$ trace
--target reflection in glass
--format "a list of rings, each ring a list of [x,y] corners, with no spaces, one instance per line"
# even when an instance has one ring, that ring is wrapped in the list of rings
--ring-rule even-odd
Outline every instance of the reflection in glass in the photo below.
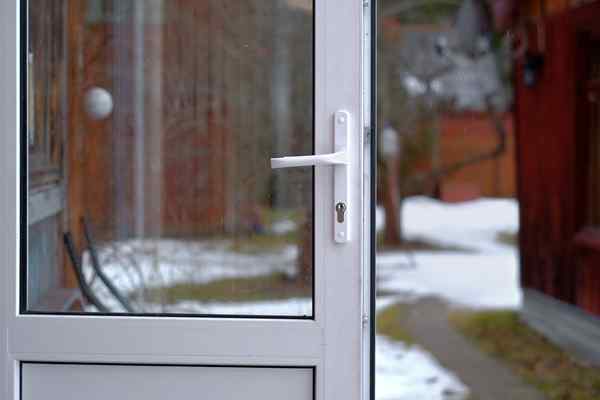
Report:
[[[311,168],[273,173],[268,163],[271,155],[310,154],[313,150],[313,21],[311,0],[110,1],[90,0],[77,2],[32,0],[29,6],[28,131],[29,139],[29,227],[26,287],[27,311],[294,316],[312,316],[313,264],[313,173]]]

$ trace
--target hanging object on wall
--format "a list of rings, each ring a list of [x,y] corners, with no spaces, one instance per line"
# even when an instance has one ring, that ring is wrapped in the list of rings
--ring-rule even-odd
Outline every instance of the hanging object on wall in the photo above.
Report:
[[[546,5],[544,0],[540,0],[540,14],[538,18],[533,21],[533,30],[535,41],[535,45],[529,45],[522,59],[523,63],[522,71],[523,75],[523,81],[526,86],[532,88],[537,84],[544,67],[546,54]]]
[[[495,32],[504,35],[509,41],[512,48],[513,57],[521,66],[521,71],[523,82],[526,86],[532,88],[537,84],[544,67],[546,54],[546,0],[537,0],[539,15],[535,16],[530,15],[521,8],[527,4],[515,0],[486,0],[491,13]]]
[[[536,52],[526,52],[523,63],[523,80],[524,84],[528,87],[534,87],[537,83],[542,70],[544,65],[544,57],[542,53]]]
[[[107,118],[113,111],[113,99],[111,94],[106,89],[99,87],[92,87],[86,92],[84,100],[85,109],[89,117],[95,120],[102,120]]]

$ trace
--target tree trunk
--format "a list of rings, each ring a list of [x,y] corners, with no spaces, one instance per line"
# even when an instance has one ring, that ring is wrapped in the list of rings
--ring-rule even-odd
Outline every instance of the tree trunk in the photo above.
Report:
[[[297,284],[305,288],[312,288],[313,270],[314,267],[313,262],[313,229],[311,221],[312,217],[312,213],[308,213],[307,217],[300,229],[300,253],[297,259],[297,269],[298,273],[296,279]]]
[[[396,157],[387,160],[386,165],[386,170],[384,176],[382,195],[385,214],[384,244],[387,246],[397,246],[401,244],[403,240],[401,218],[401,197],[399,185],[398,161]]]

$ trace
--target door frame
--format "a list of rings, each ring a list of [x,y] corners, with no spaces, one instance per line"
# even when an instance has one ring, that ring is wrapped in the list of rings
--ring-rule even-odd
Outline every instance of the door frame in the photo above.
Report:
[[[5,189],[0,193],[0,220],[4,222],[0,235],[0,314],[0,397],[13,400],[19,399],[21,386],[20,365],[26,361],[182,365],[239,365],[240,356],[245,355],[243,366],[298,366],[298,360],[304,360],[302,366],[316,367],[316,398],[374,399],[375,324],[372,317],[375,311],[375,273],[376,115],[376,59],[376,0],[346,0],[316,1],[316,23],[315,58],[326,60],[315,67],[315,121],[317,130],[330,125],[330,117],[337,109],[344,108],[353,111],[355,131],[358,135],[356,187],[360,188],[353,196],[362,207],[360,214],[355,216],[357,227],[353,241],[360,243],[355,254],[332,257],[333,245],[315,246],[316,259],[334,258],[338,261],[359,266],[353,274],[341,274],[339,262],[322,269],[315,280],[314,306],[316,310],[315,320],[191,318],[113,317],[42,315],[21,315],[19,308],[19,261],[26,250],[19,245],[28,225],[23,217],[27,199],[21,197],[21,188],[27,186],[27,175],[21,174],[20,154],[28,148],[20,136],[25,117],[26,100],[22,74],[21,38],[27,33],[24,0],[0,1],[0,33],[5,40],[0,41],[0,116],[4,133],[0,135],[0,182]],[[315,210],[316,228],[323,237],[332,237],[329,209]],[[260,352],[260,358],[250,355],[235,331],[242,328],[262,334],[253,344],[253,352]],[[324,188],[322,196],[332,198],[332,170],[316,170],[316,186]],[[210,355],[190,352],[190,345],[216,336],[222,338]],[[351,21],[357,42],[348,44],[348,34],[333,24],[327,24],[323,16],[334,16],[341,21]],[[359,78],[355,85],[348,85],[338,67],[348,60],[357,65],[353,75]],[[103,329],[109,319],[112,327],[102,334],[104,343],[90,351],[88,336]],[[187,331],[180,342],[166,344],[157,340],[166,336],[165,330]],[[318,153],[328,152],[332,145],[332,137],[318,137],[315,144]],[[353,307],[346,302],[343,295],[359,288],[361,293]],[[122,343],[117,342],[116,331],[134,333]],[[342,57],[326,57],[328,50],[340,47]],[[324,376],[326,370],[336,368],[335,379]],[[134,332],[149,332],[153,333],[140,339]],[[325,303],[337,312],[323,313]],[[348,333],[347,326],[356,327]],[[155,354],[146,353],[151,347]],[[361,371],[354,369],[357,362]],[[329,290],[319,287],[326,284]]]
[[[0,218],[4,223],[4,228],[0,232],[0,258],[2,266],[0,270],[0,291],[1,295],[0,320],[1,325],[0,334],[0,342],[2,357],[0,365],[0,395],[7,399],[17,399],[19,394],[18,389],[18,363],[9,355],[8,338],[8,319],[10,314],[16,314],[17,310],[11,307],[17,300],[10,297],[15,293],[10,290],[9,273],[10,265],[14,268],[19,256],[15,243],[20,241],[19,222],[21,217],[18,212],[20,199],[20,193],[15,193],[14,188],[19,186],[21,178],[18,173],[20,169],[18,139],[18,119],[21,106],[19,82],[17,78],[20,65],[18,53],[21,31],[19,27],[20,16],[19,2],[0,2],[0,15],[5,16],[0,26],[0,33],[3,37],[12,39],[0,41],[0,52],[4,55],[0,62],[0,86],[2,90],[0,97],[0,113],[5,122],[2,126],[3,131],[0,135],[0,149],[6,149],[0,160],[0,183],[11,185],[0,196]]]

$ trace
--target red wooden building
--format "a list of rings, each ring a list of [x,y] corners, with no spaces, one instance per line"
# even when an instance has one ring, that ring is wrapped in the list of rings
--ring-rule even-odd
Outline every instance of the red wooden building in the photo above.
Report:
[[[548,1],[521,2],[519,24],[528,35],[526,50],[517,61],[515,121],[517,141],[517,165],[518,189],[521,211],[520,249],[521,253],[521,277],[525,295],[524,316],[534,325],[559,342],[579,348],[590,359],[598,361],[600,357],[594,354],[600,329],[600,240],[600,106],[598,99],[600,76],[600,2]]]

